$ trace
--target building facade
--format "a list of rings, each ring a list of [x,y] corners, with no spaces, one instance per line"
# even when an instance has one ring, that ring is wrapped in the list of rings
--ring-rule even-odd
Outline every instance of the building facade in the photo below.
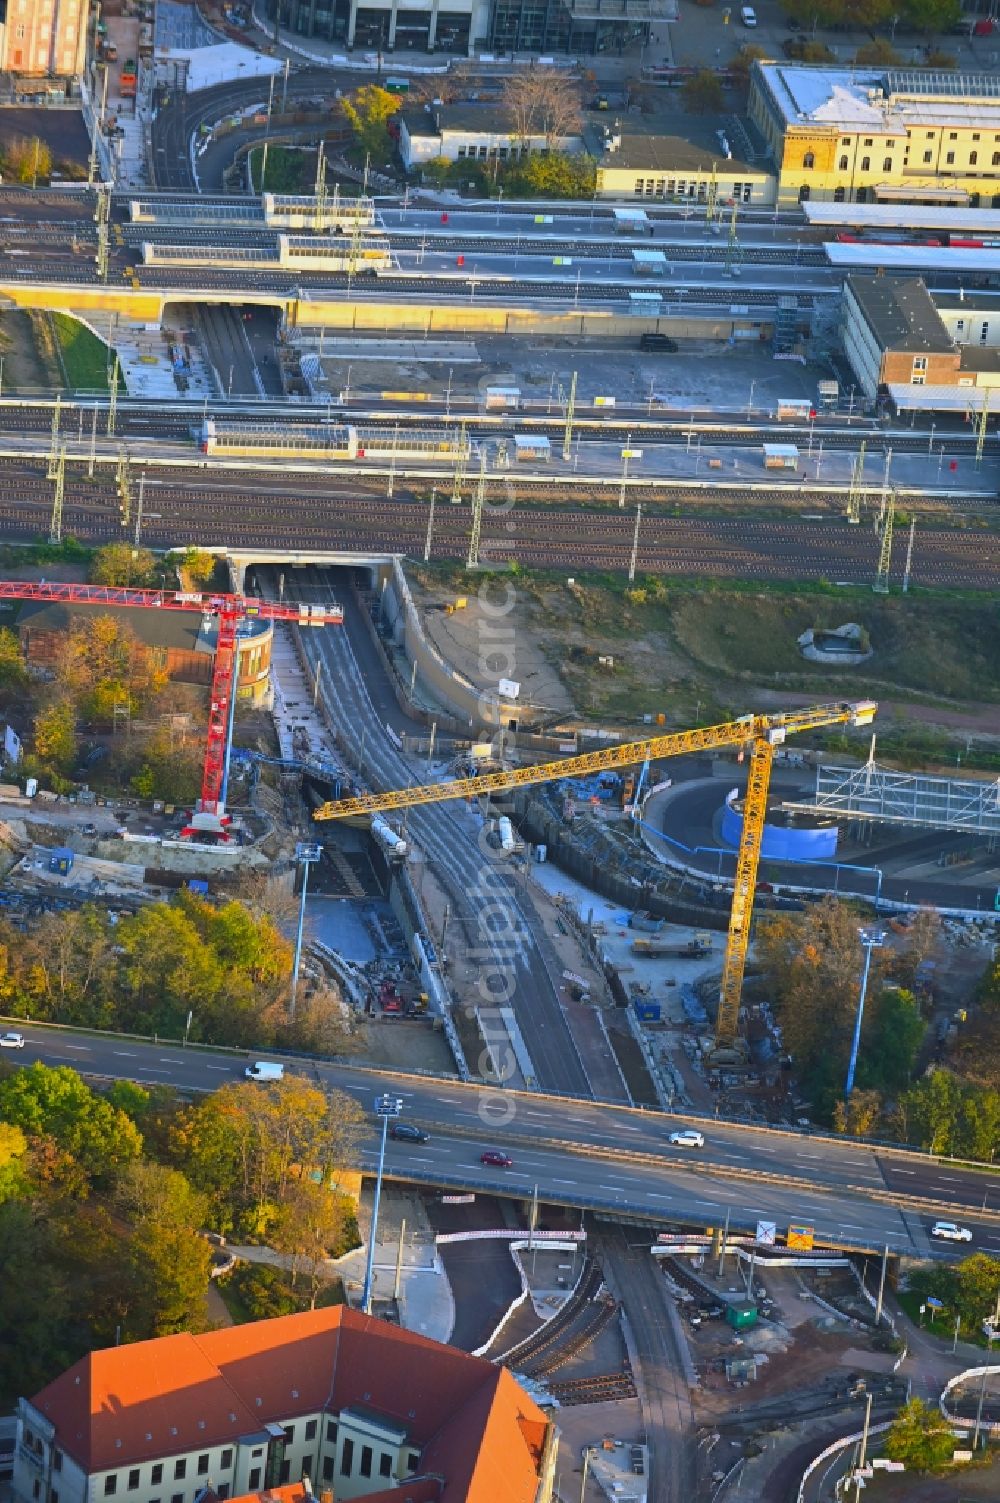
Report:
[[[841,323],[843,347],[861,392],[870,403],[887,398],[899,410],[948,411],[970,415],[986,406],[1000,412],[1000,297],[989,293],[933,298],[921,278],[880,275],[851,275],[845,283]]]
[[[4,20],[0,23],[0,70],[17,76],[67,78],[82,74],[85,65],[88,0],[6,0]]]
[[[484,106],[456,104],[404,111],[400,121],[399,149],[404,165],[409,172],[433,160],[501,162],[516,159],[533,151],[552,150],[569,154],[583,152],[584,144],[580,135],[562,136],[551,139],[543,135],[516,131],[502,106]]]
[[[753,130],[734,117],[722,129],[691,116],[627,116],[609,126],[591,124],[584,136],[596,163],[596,193],[606,198],[692,203],[707,212],[710,201],[717,212],[733,204],[772,207],[776,199],[776,179],[762,142]]]
[[[623,52],[627,47],[647,41],[651,23],[676,19],[676,0],[449,0],[442,6],[435,0],[302,0],[267,0],[266,13],[273,22],[278,11],[281,28],[295,35],[342,42],[346,46],[390,51],[447,52],[464,56],[487,49],[495,53],[558,53],[573,56]]]
[[[20,1401],[13,1481],[13,1503],[194,1503],[238,1499],[307,1478],[318,1490],[329,1489],[340,1503],[356,1498],[403,1503],[413,1493],[447,1503],[551,1503],[559,1433],[505,1369],[340,1306],[193,1336],[182,1334],[90,1353],[35,1396]]]
[[[884,71],[754,62],[747,113],[767,143],[776,168],[778,202],[783,205],[814,199],[853,203],[897,202],[1000,206],[1000,81],[995,74],[965,74],[924,69]]]

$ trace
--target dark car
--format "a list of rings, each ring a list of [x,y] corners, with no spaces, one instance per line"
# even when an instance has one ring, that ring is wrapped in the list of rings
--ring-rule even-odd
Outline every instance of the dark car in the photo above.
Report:
[[[512,1167],[513,1161],[511,1157],[502,1151],[494,1150],[488,1150],[481,1155],[481,1162],[483,1165],[506,1168]]]
[[[678,346],[670,337],[662,333],[649,332],[640,335],[639,346],[640,350],[667,353],[673,353],[677,351]]]
[[[418,1143],[424,1143],[428,1141],[429,1135],[413,1125],[397,1122],[392,1125],[389,1134],[393,1139]]]

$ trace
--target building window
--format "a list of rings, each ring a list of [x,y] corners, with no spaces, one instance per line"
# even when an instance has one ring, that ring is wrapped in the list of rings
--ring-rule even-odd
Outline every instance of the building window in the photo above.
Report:
[[[969,166],[976,166],[978,161],[978,153],[974,150],[969,153]]]
[[[974,132],[971,137],[972,141],[977,142],[981,139],[980,133]]]
[[[332,1455],[324,1458],[322,1465],[322,1474],[323,1480],[328,1482],[333,1480],[334,1475],[335,1459]]]
[[[127,1487],[130,1492],[139,1489],[140,1477],[140,1469],[131,1469],[128,1475]]]
[[[923,386],[925,383],[925,374],[913,374],[911,378],[911,384]]]
[[[868,189],[866,188],[862,187],[857,189],[855,197],[857,204],[865,204],[868,200]]]
[[[310,1454],[303,1457],[301,1472],[302,1477],[312,1477],[313,1473],[313,1456]]]
[[[644,191],[644,179],[636,179],[634,191],[637,196],[641,196]]]
[[[871,148],[873,144],[873,138],[865,138],[863,143],[865,147]]]
[[[956,132],[950,132],[948,138],[952,141],[957,141],[958,137]]]
[[[965,319],[958,319],[957,321],[956,328],[958,332],[964,331],[965,323]]]
[[[363,1445],[361,1449],[361,1455],[359,1471],[361,1477],[370,1478],[372,1474],[373,1450],[371,1446]]]
[[[335,1443],[337,1439],[337,1435],[338,1431],[337,1422],[328,1419],[326,1426],[326,1440],[331,1443]]]
[[[151,1474],[151,1485],[157,1485],[161,1483],[163,1476],[163,1465],[159,1463],[152,1465]]]
[[[883,163],[883,171],[891,172],[893,164],[891,157],[885,157]]]
[[[842,138],[841,143],[842,146],[850,146],[850,138]]]
[[[464,159],[466,156],[466,146],[459,146],[457,149],[457,159]]]
[[[197,1467],[197,1472],[199,1476],[207,1475],[209,1468],[209,1457],[208,1453],[204,1453],[198,1456]]]
[[[930,164],[933,159],[933,155],[932,151],[925,151],[923,154],[923,160],[924,164]]]
[[[117,1487],[117,1474],[114,1473],[106,1475],[104,1483],[104,1496],[112,1496],[116,1493]]]
[[[353,1461],[354,1443],[352,1439],[346,1438],[343,1444],[341,1456],[341,1465],[340,1470],[342,1476],[351,1476],[353,1468]]]
[[[992,166],[996,167],[1000,165],[1000,152],[994,152],[992,156]]]
[[[290,1481],[291,1458],[285,1457],[281,1463],[279,1471],[279,1485],[284,1486]]]
[[[834,192],[834,202],[844,202],[845,198],[845,190],[842,186],[836,188]]]
[[[810,189],[808,185],[802,185],[799,190],[798,197],[798,202],[804,202],[809,200],[810,196]]]
[[[987,343],[989,332],[989,321],[984,321],[981,326],[980,339],[980,343]]]
[[[52,1463],[54,1472],[61,1472],[63,1463],[63,1453],[58,1449],[54,1449],[52,1455]]]
[[[656,184],[656,195],[661,197],[664,196],[666,188],[666,179],[657,179]]]
[[[865,156],[861,159],[860,168],[861,172],[870,172],[871,160],[869,156]]]
[[[186,1476],[186,1459],[182,1458],[175,1461],[174,1470],[174,1480],[184,1480]]]
[[[392,1459],[390,1453],[382,1453],[380,1457],[379,1466],[379,1473],[380,1477],[385,1478],[391,1477]]]
[[[220,1459],[220,1469],[224,1471],[231,1468],[233,1459],[233,1452],[232,1448],[227,1448],[222,1451]]]
[[[222,1500],[222,1503],[229,1497],[230,1488],[228,1483],[220,1484],[214,1489],[219,1500]]]
[[[935,131],[926,131],[925,134],[925,139],[930,140],[935,140]]]
[[[810,151],[804,154],[803,159],[803,168],[807,170],[814,168],[815,162],[815,158],[814,153]]]
[[[407,1458],[407,1472],[412,1475],[416,1472],[418,1464],[418,1459],[417,1455],[411,1453]]]
[[[255,1491],[259,1489],[261,1478],[261,1468],[258,1466],[250,1469],[248,1479],[248,1486],[250,1491]]]
[[[955,159],[955,154],[952,150],[946,153],[946,165],[954,165]]]
[[[849,159],[847,155],[841,155],[839,162],[839,170],[844,171],[848,170],[849,164]]]
[[[294,1425],[286,1425],[284,1428],[285,1443],[290,1446],[294,1444],[295,1436],[295,1430]]]
[[[305,1432],[305,1441],[311,1441],[316,1437],[317,1431],[317,1420],[311,1420],[306,1423]]]

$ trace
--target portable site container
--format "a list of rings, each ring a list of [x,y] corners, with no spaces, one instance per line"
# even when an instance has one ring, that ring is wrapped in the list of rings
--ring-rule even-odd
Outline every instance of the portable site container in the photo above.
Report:
[[[799,449],[793,445],[764,444],[763,449],[763,460],[764,468],[770,470],[781,470],[796,471],[799,463]]]

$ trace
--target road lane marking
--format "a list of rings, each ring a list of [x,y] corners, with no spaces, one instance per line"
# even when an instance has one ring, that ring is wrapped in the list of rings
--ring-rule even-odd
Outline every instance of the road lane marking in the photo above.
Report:
[[[894,1173],[910,1175],[915,1175],[916,1171],[908,1169],[899,1168],[895,1166],[889,1165],[888,1168]]]
[[[657,1192],[647,1192],[649,1198],[655,1198],[663,1200],[669,1200],[673,1199],[673,1196]]]
[[[134,1058],[138,1056],[134,1052],[120,1051],[113,1051],[116,1057],[129,1058]]]
[[[576,1181],[556,1178],[552,1178],[551,1183],[555,1184],[572,1186],[576,1184]]]
[[[66,1043],[64,1047],[70,1050],[73,1050],[79,1052],[89,1052],[90,1046],[79,1045],[70,1043]]]
[[[229,1074],[232,1067],[212,1064],[206,1064],[205,1069],[226,1073]]]
[[[625,1187],[600,1184],[599,1188],[617,1193],[625,1194],[626,1191]]]

